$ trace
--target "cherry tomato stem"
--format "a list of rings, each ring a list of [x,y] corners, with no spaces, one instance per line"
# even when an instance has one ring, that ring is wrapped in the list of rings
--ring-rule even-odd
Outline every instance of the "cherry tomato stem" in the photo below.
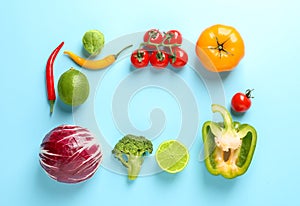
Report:
[[[249,98],[254,98],[251,94],[253,93],[251,92],[255,89],[247,89],[245,93],[245,95]]]
[[[182,36],[180,32],[176,30],[171,30],[166,33],[163,34],[165,34],[164,37],[160,31],[156,29],[152,29],[152,30],[147,31],[144,36],[144,43],[143,41],[140,45],[140,47],[146,46],[150,48],[159,50],[159,47],[168,47],[172,48],[173,47],[177,47],[181,46],[182,42]]]
[[[148,51],[147,51],[144,49],[140,49],[136,50],[132,53],[131,58],[131,62],[134,67],[138,68],[142,68],[147,66],[149,62],[149,57],[150,59],[149,55]]]
[[[162,69],[166,68],[169,62],[169,58],[168,54],[164,51],[155,51],[151,54],[150,58],[150,62],[153,67],[158,69]]]

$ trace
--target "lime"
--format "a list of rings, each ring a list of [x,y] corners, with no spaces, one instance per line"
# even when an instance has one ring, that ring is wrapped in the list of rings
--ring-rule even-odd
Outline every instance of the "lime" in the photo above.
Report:
[[[188,163],[189,159],[189,154],[188,150],[185,145],[184,145],[180,142],[176,140],[169,140],[162,142],[159,146],[155,154],[156,160],[161,169],[162,169],[167,172],[172,173],[176,173],[181,171],[185,168]]]
[[[87,77],[81,72],[73,68],[71,68],[60,76],[58,83],[58,93],[61,100],[66,104],[73,106],[78,106],[84,103],[88,97],[89,93],[89,83]]]

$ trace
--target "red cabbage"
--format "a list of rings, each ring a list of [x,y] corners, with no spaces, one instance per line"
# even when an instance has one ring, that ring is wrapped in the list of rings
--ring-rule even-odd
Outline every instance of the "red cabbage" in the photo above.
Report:
[[[50,131],[44,138],[42,142],[39,155],[40,159],[40,163],[42,167],[50,177],[60,182],[69,183],[77,183],[88,179],[93,176],[93,175],[101,164],[102,156],[101,147],[97,140],[90,131],[79,126],[71,125],[61,125]]]

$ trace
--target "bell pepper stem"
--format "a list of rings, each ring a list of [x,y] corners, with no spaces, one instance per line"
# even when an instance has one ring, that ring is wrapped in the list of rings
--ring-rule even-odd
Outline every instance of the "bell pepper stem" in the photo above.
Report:
[[[225,130],[229,130],[228,129],[232,130],[234,129],[233,126],[234,126],[231,115],[230,114],[226,108],[220,105],[216,104],[212,104],[212,110],[214,113],[218,112],[222,115],[224,122],[224,126]]]
[[[218,124],[214,122],[210,122],[210,126],[211,130],[214,135],[219,137],[222,136],[222,129]]]

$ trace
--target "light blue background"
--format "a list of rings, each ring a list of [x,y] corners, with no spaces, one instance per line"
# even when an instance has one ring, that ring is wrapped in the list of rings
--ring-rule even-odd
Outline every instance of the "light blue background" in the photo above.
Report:
[[[118,205],[256,205],[299,205],[299,189],[300,179],[299,146],[300,142],[298,117],[299,113],[299,50],[300,46],[299,5],[296,0],[273,0],[257,1],[220,0],[202,1],[191,0],[179,1],[102,1],[96,0],[36,1],[32,0],[24,1],[11,0],[2,2],[0,15],[1,23],[1,67],[0,72],[1,104],[0,108],[1,120],[1,139],[0,206],[7,206]],[[249,88],[255,88],[253,104],[250,110],[243,116],[234,116],[235,120],[252,124],[258,130],[258,139],[256,151],[250,168],[244,176],[231,180],[213,176],[208,173],[203,162],[199,161],[199,153],[201,149],[201,134],[198,135],[190,151],[191,158],[186,170],[176,175],[164,173],[140,178],[130,184],[123,175],[119,175],[100,167],[92,179],[84,183],[72,185],[58,183],[49,178],[41,169],[38,162],[39,146],[45,134],[51,129],[63,123],[73,123],[72,113],[56,105],[54,114],[50,118],[45,89],[45,64],[50,53],[61,41],[65,41],[64,47],[77,52],[81,52],[81,37],[86,30],[97,28],[105,34],[106,43],[123,35],[155,28],[165,31],[178,28],[186,39],[195,42],[203,29],[217,23],[232,25],[238,29],[244,38],[246,49],[246,54],[240,65],[232,72],[222,75],[227,107],[233,94],[238,91],[243,91]],[[60,74],[74,64],[60,53],[55,64],[55,76],[57,81]],[[207,116],[201,116],[201,123],[211,117],[207,107]],[[111,125],[112,134],[116,133]],[[104,130],[109,134],[109,127]]]

